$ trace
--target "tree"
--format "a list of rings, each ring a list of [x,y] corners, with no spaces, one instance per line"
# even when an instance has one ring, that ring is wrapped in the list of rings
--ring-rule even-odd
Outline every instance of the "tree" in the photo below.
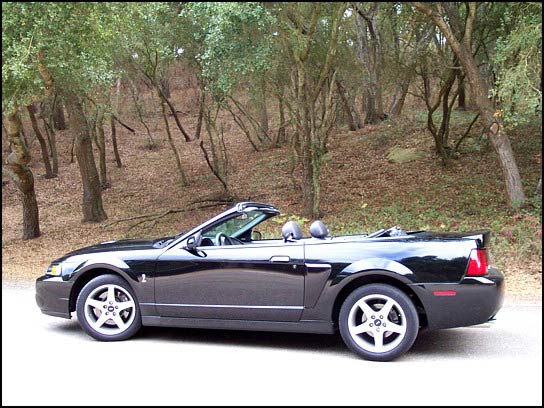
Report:
[[[3,174],[7,174],[13,181],[19,192],[23,210],[23,239],[40,237],[39,212],[34,186],[34,175],[28,166],[31,157],[22,133],[22,128],[19,116],[19,106],[25,106],[36,100],[43,94],[39,78],[31,63],[32,37],[32,31],[25,28],[25,23],[27,6],[20,3],[3,3],[2,8],[2,111],[6,118],[7,134],[11,152],[2,167]]]
[[[252,2],[244,3],[190,3],[185,6],[180,14],[182,26],[186,28],[183,33],[184,43],[183,59],[194,69],[201,85],[201,112],[203,108],[203,101],[218,103],[229,112],[255,150],[272,145],[273,141],[269,133],[269,117],[267,105],[269,73],[272,63],[272,51],[278,41],[272,31],[276,18],[267,5]],[[204,98],[203,92],[209,94],[210,98]]]
[[[34,186],[34,178],[32,173],[28,166],[30,159],[30,155],[26,146],[21,136],[20,127],[20,121],[16,110],[13,111],[7,115],[7,130],[11,151],[2,170],[11,178],[19,190],[23,211],[23,239],[30,239],[40,237],[39,217],[39,213]]]
[[[498,71],[495,94],[501,105],[505,123],[511,125],[524,123],[535,119],[542,124],[542,3],[515,3],[513,7],[505,13],[506,27],[511,26],[511,30],[505,29],[498,40],[494,62]],[[542,166],[540,165],[540,176],[534,195],[541,195],[542,175]]]
[[[3,111],[23,100],[25,105],[51,97],[56,92],[67,102],[76,105],[68,108],[77,115],[83,114],[82,107],[87,95],[98,87],[111,87],[113,72],[113,40],[118,34],[118,28],[123,22],[122,3],[10,3],[3,6],[3,17],[5,10],[9,21],[7,52],[12,54],[15,68],[9,72],[17,74],[11,78],[6,78],[7,92],[3,90]],[[100,189],[94,188],[96,168],[87,127],[81,127],[76,131],[75,150],[82,178],[83,192],[83,221],[100,221],[106,218],[102,205]],[[3,34],[3,56],[5,47]],[[90,207],[95,210],[87,211]]]
[[[155,90],[162,103],[166,104],[186,142],[192,139],[181,123],[177,113],[178,112],[170,98],[168,74],[170,64],[179,58],[180,48],[177,43],[177,37],[180,27],[177,15],[179,10],[172,3],[160,2],[152,3],[128,3],[125,8],[124,13],[130,17],[122,27],[122,34],[118,40],[117,47],[124,51],[124,56],[133,66],[149,83]]]
[[[327,150],[328,137],[336,119],[336,101],[334,97],[336,86],[336,56],[339,44],[340,29],[347,3],[338,3],[329,5],[296,3],[291,3],[279,9],[282,26],[281,36],[285,54],[292,58],[293,70],[291,77],[291,85],[285,98],[294,128],[292,143],[294,155],[302,168],[302,176],[301,185],[304,216],[320,217],[320,182],[321,166]]]
[[[508,136],[502,122],[500,111],[488,97],[489,90],[474,58],[472,50],[472,35],[474,26],[477,21],[477,5],[474,1],[466,4],[467,11],[465,23],[463,28],[458,6],[453,3],[437,3],[434,9],[426,3],[413,2],[414,7],[431,19],[446,39],[463,68],[475,99],[476,105],[480,114],[480,118],[498,156],[505,180],[507,203],[514,208],[520,208],[525,202],[525,195],[522,187],[520,175]]]
[[[434,25],[406,4],[398,3],[393,3],[387,10],[386,16],[391,24],[385,25],[390,27],[391,33],[387,43],[390,47],[385,47],[388,55],[388,71],[395,85],[388,113],[390,118],[400,117],[411,84],[416,76],[416,68],[428,51],[430,42],[436,29]]]

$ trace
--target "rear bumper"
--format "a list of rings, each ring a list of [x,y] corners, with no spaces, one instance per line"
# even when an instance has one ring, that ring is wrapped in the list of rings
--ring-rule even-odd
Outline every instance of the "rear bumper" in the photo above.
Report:
[[[71,314],[69,308],[69,298],[73,282],[69,281],[63,281],[61,277],[42,276],[36,280],[36,293],[35,298],[38,306],[44,314],[71,319]]]
[[[504,299],[504,274],[496,268],[490,267],[488,275],[484,277],[465,277],[460,283],[452,284],[427,284],[411,286],[423,304],[426,314],[429,329],[438,329],[468,326],[484,323],[494,317],[502,306]]]

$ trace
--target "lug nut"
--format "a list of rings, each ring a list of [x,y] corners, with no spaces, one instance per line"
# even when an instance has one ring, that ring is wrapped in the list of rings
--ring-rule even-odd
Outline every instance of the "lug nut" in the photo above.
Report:
[[[378,328],[376,328],[376,331],[379,332],[381,330]]]
[[[384,316],[380,315],[380,319],[383,319],[383,317]]]
[[[114,303],[111,301],[108,303],[111,305]]]
[[[107,315],[108,315],[108,312],[104,313]]]
[[[386,327],[386,325],[387,324],[383,323],[383,327]]]
[[[375,319],[375,316],[373,315],[370,317],[373,319]]]
[[[373,324],[371,322],[369,326],[372,327],[373,327]]]
[[[113,312],[113,316],[117,315],[115,314],[117,313]]]
[[[118,309],[118,306],[115,306],[115,309]]]
[[[103,305],[103,308],[106,309],[108,307],[105,305]]]

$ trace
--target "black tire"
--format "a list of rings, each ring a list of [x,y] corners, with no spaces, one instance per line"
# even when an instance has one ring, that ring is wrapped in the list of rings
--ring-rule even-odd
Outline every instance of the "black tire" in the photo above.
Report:
[[[98,276],[87,283],[79,294],[76,305],[76,310],[78,321],[83,330],[92,337],[101,341],[118,341],[128,339],[138,332],[142,325],[140,312],[136,296],[128,283],[117,275],[106,274]]]
[[[385,284],[369,284],[354,290],[346,299],[341,308],[339,318],[339,328],[343,340],[350,350],[365,359],[375,361],[390,361],[402,355],[411,348],[417,336],[419,328],[419,319],[415,306],[408,296],[398,288]],[[386,317],[379,310],[387,305],[390,310]]]

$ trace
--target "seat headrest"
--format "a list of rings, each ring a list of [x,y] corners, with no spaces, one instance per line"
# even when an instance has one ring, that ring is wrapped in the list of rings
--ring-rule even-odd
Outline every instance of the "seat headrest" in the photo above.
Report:
[[[313,237],[322,239],[328,236],[329,232],[327,228],[322,221],[318,220],[316,220],[311,224],[310,229],[310,233]]]
[[[293,239],[297,240],[302,238],[302,232],[298,224],[294,221],[287,221],[282,228],[282,235],[285,241],[289,239]]]

